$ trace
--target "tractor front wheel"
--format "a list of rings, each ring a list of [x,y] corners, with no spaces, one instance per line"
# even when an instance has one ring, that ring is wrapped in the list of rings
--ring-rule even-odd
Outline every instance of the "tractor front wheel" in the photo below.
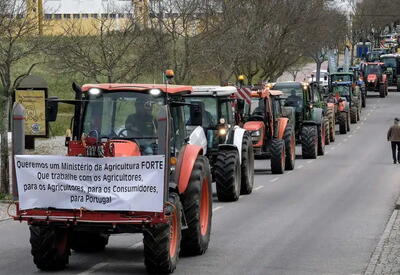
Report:
[[[330,144],[330,128],[329,119],[327,118],[324,119],[325,131],[325,144],[328,145]]]
[[[317,126],[311,125],[306,125],[308,126],[303,126],[301,135],[302,151],[302,155],[303,159],[315,159],[317,158],[318,148],[318,134]]]
[[[358,112],[357,107],[351,107],[350,110],[350,119],[352,124],[358,123],[357,122],[357,114]]]
[[[382,84],[380,84],[379,87],[379,96],[382,98],[384,98],[386,94],[384,85]]]
[[[326,136],[325,133],[325,125],[324,123],[320,123],[322,124],[317,126],[318,136],[318,155],[324,155],[325,153]]]
[[[250,194],[252,191],[254,183],[254,152],[252,142],[250,137],[248,133],[245,133],[243,137],[242,144],[242,152],[241,175],[241,194]]]
[[[362,107],[365,108],[366,106],[366,96],[364,93],[362,96]]]
[[[40,270],[49,271],[60,270],[65,268],[68,263],[70,254],[70,249],[69,244],[68,233],[67,229],[54,227],[50,226],[42,226],[32,225],[29,227],[30,231],[31,254],[33,255],[33,260],[35,264]]]
[[[338,118],[339,130],[340,134],[346,134],[347,132],[347,114],[344,112],[340,112]]]
[[[219,201],[236,201],[239,199],[241,186],[241,170],[239,156],[238,152],[235,150],[223,150],[218,153],[214,167],[215,169],[215,175],[217,195]]]
[[[209,163],[207,158],[203,156],[199,156],[195,162],[189,182],[188,186],[181,198],[183,209],[188,227],[182,231],[181,252],[182,255],[202,255],[207,249],[209,244],[210,238],[212,214],[212,180]]]
[[[167,212],[168,224],[157,224],[154,226],[146,229],[143,234],[144,254],[144,260],[146,268],[149,273],[163,274],[167,274],[171,273],[175,270],[179,257],[181,237],[181,214],[182,208],[179,197],[176,193],[170,193],[170,195],[167,206]]]
[[[296,156],[295,149],[296,144],[295,135],[294,131],[291,125],[288,125],[285,130],[284,136],[285,146],[285,169],[288,170],[293,170],[295,166],[295,160]]]
[[[285,141],[281,139],[279,139],[274,138],[271,142],[271,148],[270,153],[271,151],[271,168],[272,174],[283,174],[283,173],[285,169],[286,156],[285,151]]]

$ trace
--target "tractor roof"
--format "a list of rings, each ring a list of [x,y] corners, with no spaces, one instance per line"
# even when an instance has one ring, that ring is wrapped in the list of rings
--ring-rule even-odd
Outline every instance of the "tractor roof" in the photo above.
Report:
[[[82,86],[82,92],[86,92],[93,88],[104,90],[113,91],[120,90],[137,91],[135,92],[146,91],[152,89],[158,89],[165,93],[172,94],[188,93],[192,92],[192,87],[190,86],[177,85],[155,84],[134,84],[106,83],[104,84],[86,84]]]
[[[353,75],[353,72],[334,72],[329,75]]]
[[[365,65],[384,65],[384,63],[382,62],[366,62]]]
[[[198,96],[212,96],[225,97],[230,96],[233,94],[237,93],[237,88],[233,86],[193,86],[193,92],[189,95]]]
[[[383,54],[385,55],[381,55],[380,58],[400,58],[400,55],[398,54]]]
[[[270,94],[273,96],[279,96],[283,95],[283,92],[279,90],[269,90]]]
[[[251,97],[258,98],[264,98],[272,96],[279,96],[283,95],[283,92],[278,90],[271,90],[267,88],[251,92]]]
[[[306,85],[306,83],[305,81],[304,83],[302,82],[286,81],[284,82],[278,82],[273,85],[273,87],[277,87],[275,86],[282,87],[301,87],[305,85]],[[307,84],[308,85],[308,82]]]

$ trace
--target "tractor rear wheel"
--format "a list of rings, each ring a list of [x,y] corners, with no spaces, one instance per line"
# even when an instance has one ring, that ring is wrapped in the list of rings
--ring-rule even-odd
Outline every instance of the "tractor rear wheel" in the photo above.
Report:
[[[352,124],[358,123],[357,122],[357,107],[351,107],[350,110],[350,119]]]
[[[95,232],[93,232],[75,231],[71,233],[71,249],[72,249],[78,252],[96,252],[104,250],[104,249],[108,243],[109,237],[108,235]]]
[[[33,255],[33,260],[35,264],[40,270],[49,271],[60,270],[65,268],[68,263],[70,254],[70,250],[68,236],[69,238],[67,229],[53,227],[51,226],[40,226],[32,225],[29,227],[30,231],[31,254]]]
[[[330,127],[329,120],[326,116],[324,120],[325,130],[325,144],[328,145],[330,144]]]
[[[338,121],[340,134],[346,134],[347,132],[347,114],[344,112],[340,112],[338,117]]]
[[[271,168],[272,174],[283,174],[283,173],[285,169],[286,156],[285,151],[285,141],[281,139],[279,139],[274,138],[271,142],[271,151],[270,149],[271,155]]]
[[[397,92],[400,92],[400,75],[397,75],[397,84],[396,82],[397,86]]]
[[[254,183],[254,152],[252,142],[250,137],[248,133],[245,133],[243,137],[242,144],[242,152],[241,175],[241,194],[250,194],[252,191]]]
[[[153,227],[148,228],[143,232],[144,256],[144,260],[147,271],[150,273],[164,274],[171,273],[175,270],[179,257],[181,237],[181,214],[182,208],[179,197],[176,193],[170,193],[166,211],[167,211],[168,224],[157,224]]]
[[[311,125],[306,125],[308,126],[303,126],[301,134],[302,151],[302,155],[303,159],[313,159],[317,158],[318,148],[318,134],[317,126]]]
[[[361,109],[359,106],[357,109],[357,121],[360,121],[361,117]]]
[[[210,238],[212,214],[212,188],[211,186],[212,180],[209,163],[207,158],[203,156],[199,156],[195,162],[187,188],[181,198],[182,205],[188,228],[182,231],[181,252],[182,255],[202,255],[207,249],[209,244]]]
[[[330,142],[334,142],[335,140],[335,134],[336,129],[335,120],[335,116],[333,110],[329,109],[327,113],[327,115],[329,122],[329,136]]]
[[[347,132],[351,131],[350,130],[350,126],[351,122],[350,113],[348,113],[350,112],[346,113],[347,117]]]
[[[218,153],[214,167],[215,169],[215,175],[217,195],[219,201],[236,201],[239,199],[241,186],[241,170],[239,156],[238,152],[235,150],[223,150]]]
[[[285,170],[293,170],[295,166],[295,160],[296,156],[295,149],[296,144],[295,135],[294,131],[291,125],[288,125],[285,130],[284,136],[285,146]]]
[[[325,135],[325,125],[324,123],[320,123],[322,124],[317,126],[318,136],[318,155],[324,155],[325,153],[326,136]]]

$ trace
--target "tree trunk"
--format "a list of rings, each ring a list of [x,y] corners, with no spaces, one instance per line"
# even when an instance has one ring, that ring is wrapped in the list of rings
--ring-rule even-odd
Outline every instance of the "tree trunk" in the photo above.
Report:
[[[8,141],[8,137],[9,115],[9,97],[0,96],[0,106],[3,106],[0,116],[1,116],[0,127],[1,142],[0,149],[0,192],[5,194],[9,194],[10,190],[9,185],[9,162]]]

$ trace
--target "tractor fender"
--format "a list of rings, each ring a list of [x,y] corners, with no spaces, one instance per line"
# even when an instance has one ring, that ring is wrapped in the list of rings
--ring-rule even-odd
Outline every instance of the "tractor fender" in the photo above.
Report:
[[[289,121],[289,119],[284,117],[282,118],[278,118],[277,131],[277,136],[275,136],[279,139],[283,139],[284,133],[287,125]]]
[[[313,108],[311,114],[311,118],[317,125],[321,125],[322,122],[323,124],[323,109],[321,108]]]
[[[240,139],[238,137],[237,139],[237,134],[239,137],[240,133],[236,134],[236,130],[235,129],[234,135],[234,139],[233,143],[229,143],[223,144],[218,145],[218,150],[236,150],[238,151],[240,164],[241,164],[241,157],[242,153],[241,152],[242,144],[241,144],[243,137],[243,135],[245,131],[242,128],[243,132],[241,135]],[[239,142],[240,141],[240,144],[238,144]]]
[[[306,120],[302,122],[302,125],[305,126],[314,126],[319,125],[315,122],[317,121],[311,120]]]
[[[191,133],[189,137],[189,144],[201,146],[203,149],[203,154],[205,155],[207,152],[207,140],[204,130],[201,126],[197,126]]]
[[[179,154],[175,172],[175,182],[177,183],[179,195],[180,194],[184,193],[188,185],[193,168],[193,167],[198,156],[203,154],[203,148],[198,145],[188,144],[183,146]]]
[[[243,137],[246,131],[246,130],[238,126],[235,126],[234,129],[234,135],[233,144],[237,147],[239,154],[240,159],[240,163],[241,163],[242,157],[242,149]]]

